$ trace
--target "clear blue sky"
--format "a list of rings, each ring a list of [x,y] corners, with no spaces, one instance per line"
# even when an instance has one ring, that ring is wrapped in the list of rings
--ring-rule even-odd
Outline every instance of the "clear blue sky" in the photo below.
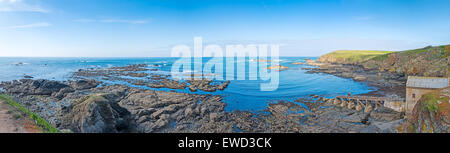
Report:
[[[170,56],[170,50],[172,46],[181,44],[192,45],[193,36],[202,36],[205,44],[260,43],[279,43],[283,45],[280,51],[281,56],[317,56],[333,50],[346,49],[402,50],[423,47],[427,45],[437,45],[450,44],[450,0],[444,0],[201,0],[154,0],[150,1],[138,0],[0,0],[0,56],[81,56],[85,57],[98,56],[139,56]]]

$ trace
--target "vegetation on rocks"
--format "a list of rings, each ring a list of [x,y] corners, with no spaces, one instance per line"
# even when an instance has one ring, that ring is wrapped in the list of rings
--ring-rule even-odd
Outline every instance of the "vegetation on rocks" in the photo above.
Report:
[[[430,46],[418,49],[394,52],[384,51],[336,51],[322,56],[317,60],[320,62],[332,63],[347,64],[360,65],[367,69],[374,69],[380,72],[387,72],[397,74],[401,76],[406,75],[428,76],[441,77],[448,77],[448,73],[450,70],[448,66],[448,55],[450,51],[450,45],[446,45],[442,46]]]
[[[383,72],[383,71],[407,75],[425,76],[442,77],[448,77],[448,55],[450,51],[450,44],[445,46],[439,46],[433,47],[429,46],[424,48],[404,51],[396,52],[391,53],[375,57],[360,64],[367,69],[377,69]]]
[[[62,126],[66,128],[70,128],[70,130],[75,132],[92,133],[114,133],[120,131],[123,127],[121,123],[121,116],[125,116],[119,112],[122,112],[116,104],[105,98],[109,94],[92,94],[80,98],[80,99],[75,100],[69,108],[67,108],[69,112],[63,117],[62,122]]]
[[[418,133],[446,133],[450,132],[450,104],[448,95],[438,92],[434,92],[436,93],[431,93],[423,95],[421,99],[417,103],[414,108],[412,114],[408,119],[406,123],[398,128],[399,132]]]
[[[6,102],[10,105],[16,108],[22,112],[30,116],[30,119],[34,120],[38,126],[39,126],[46,130],[45,132],[54,133],[59,133],[59,130],[55,128],[49,123],[44,119],[37,114],[24,107],[10,98],[9,96],[5,94],[1,94],[0,97],[0,99],[4,100]]]

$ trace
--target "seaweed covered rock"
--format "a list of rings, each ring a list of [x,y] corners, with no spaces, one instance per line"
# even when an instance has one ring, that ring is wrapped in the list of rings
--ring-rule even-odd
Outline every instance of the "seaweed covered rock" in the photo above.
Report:
[[[423,95],[421,99],[417,103],[414,108],[411,116],[408,117],[408,121],[403,125],[398,128],[398,132],[419,133],[450,133],[450,107],[449,96],[442,93],[437,92],[435,93],[431,93]]]

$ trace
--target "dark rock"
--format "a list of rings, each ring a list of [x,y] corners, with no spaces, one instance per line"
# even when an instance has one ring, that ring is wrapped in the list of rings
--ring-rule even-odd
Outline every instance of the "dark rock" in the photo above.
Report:
[[[67,87],[62,89],[58,92],[56,92],[52,93],[52,96],[56,98],[61,99],[65,97],[68,93],[71,93],[75,91],[74,89],[70,87]]]
[[[79,80],[71,82],[71,86],[76,90],[81,90],[94,88],[98,86],[101,82],[93,80],[94,79],[90,79],[88,80]]]
[[[190,84],[189,86],[189,90],[193,92],[197,91],[197,89],[200,90],[208,92],[214,92],[217,90],[224,90],[229,85],[230,81],[226,81],[220,84],[217,83],[219,82],[214,82],[211,80],[206,79],[202,79],[200,80],[188,80],[186,81]],[[217,84],[214,84],[215,83]]]
[[[58,92],[60,89],[68,87],[68,85],[61,83],[57,81],[49,80],[45,80],[41,79],[37,80],[25,79],[21,79],[20,82],[15,80],[11,82],[2,82],[2,88],[4,88],[7,92],[12,93],[28,95],[50,95],[55,92]]]
[[[25,75],[24,78],[26,79],[30,79],[34,78],[34,77],[27,75]]]
[[[125,74],[128,76],[137,77],[146,77],[149,75],[146,73],[136,73],[133,72]]]
[[[393,111],[389,112],[381,112],[377,111],[373,111],[370,113],[370,117],[377,120],[386,121],[392,121],[396,120],[403,119],[403,114],[398,112]]]

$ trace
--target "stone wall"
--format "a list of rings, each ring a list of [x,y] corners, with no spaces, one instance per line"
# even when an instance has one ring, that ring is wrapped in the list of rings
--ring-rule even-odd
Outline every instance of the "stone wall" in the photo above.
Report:
[[[385,101],[383,106],[394,110],[398,112],[404,112],[406,111],[405,106],[405,102],[403,101]]]

